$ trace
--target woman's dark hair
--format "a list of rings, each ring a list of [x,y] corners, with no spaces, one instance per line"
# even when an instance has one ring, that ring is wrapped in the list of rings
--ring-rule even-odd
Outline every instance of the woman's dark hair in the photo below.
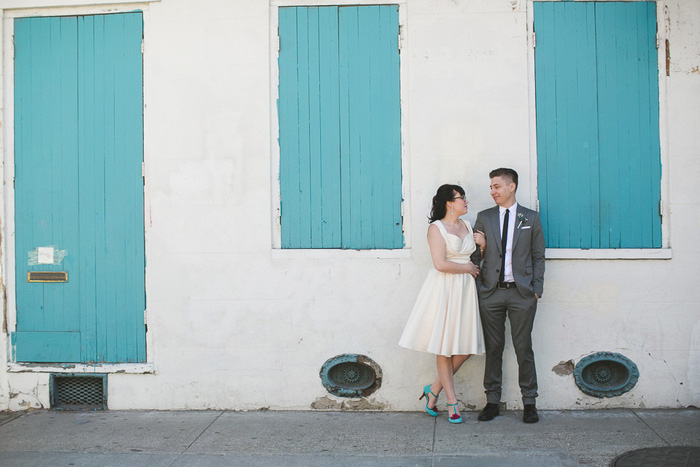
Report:
[[[432,198],[432,207],[429,219],[431,223],[437,220],[444,218],[446,214],[446,202],[451,201],[455,198],[454,192],[457,192],[464,197],[465,193],[462,187],[457,185],[445,184],[438,188],[436,195]]]

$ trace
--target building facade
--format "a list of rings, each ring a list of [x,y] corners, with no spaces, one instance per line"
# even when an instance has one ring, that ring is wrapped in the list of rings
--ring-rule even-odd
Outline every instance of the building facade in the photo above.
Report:
[[[466,189],[472,223],[478,211],[490,207],[488,171],[505,165],[520,172],[517,201],[541,213],[547,242],[545,286],[533,332],[542,408],[683,407],[700,404],[700,291],[693,274],[700,250],[697,242],[700,164],[700,4],[693,0],[632,1],[401,0],[387,4],[365,1],[237,0],[169,0],[108,2],[99,0],[2,0],[2,253],[3,325],[0,347],[0,411],[50,407],[55,378],[98,374],[105,382],[106,405],[112,409],[329,409],[418,410],[420,388],[435,377],[433,356],[398,348],[397,342],[431,262],[425,239],[431,197],[442,183],[458,183]],[[371,358],[382,377],[370,395],[346,398],[328,392],[319,374],[329,358],[357,354]],[[633,363],[634,382],[620,394],[604,394],[616,384],[598,375],[604,398],[581,391],[573,369],[598,351],[618,354]],[[457,376],[458,397],[466,409],[483,405],[483,357],[473,357]],[[506,407],[520,408],[516,358],[508,343],[504,365]]]

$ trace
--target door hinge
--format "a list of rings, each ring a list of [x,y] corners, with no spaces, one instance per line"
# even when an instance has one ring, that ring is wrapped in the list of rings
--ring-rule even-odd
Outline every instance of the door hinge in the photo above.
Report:
[[[535,48],[536,46],[536,34],[534,31],[532,34],[532,47]]]
[[[661,199],[659,202],[659,214],[660,218],[662,218],[664,214],[663,207],[663,203]]]
[[[142,178],[145,178],[145,162],[142,162]]]
[[[659,49],[660,45],[660,38],[658,32],[656,34],[656,49]]]
[[[535,199],[535,203],[536,211],[539,212],[540,210],[540,203],[538,198]]]
[[[279,27],[277,30],[277,49],[278,55],[281,50],[281,43],[279,31]]]
[[[141,53],[143,56],[144,52],[144,41],[142,38],[141,47]]]
[[[144,310],[144,324],[147,324],[147,310]]]
[[[399,31],[397,35],[397,48],[399,52],[400,53],[401,53],[402,47],[402,32],[403,26],[399,26]]]

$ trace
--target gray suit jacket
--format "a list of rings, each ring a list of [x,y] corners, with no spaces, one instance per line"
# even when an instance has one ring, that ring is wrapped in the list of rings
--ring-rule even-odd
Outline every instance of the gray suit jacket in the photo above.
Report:
[[[512,264],[514,280],[518,289],[522,296],[528,298],[536,294],[542,297],[545,266],[545,242],[539,214],[518,204],[513,239]],[[499,277],[501,261],[501,237],[498,206],[479,212],[473,229],[484,232],[487,244],[483,259],[478,248],[470,259],[478,265],[481,261],[480,273],[475,280],[480,297],[484,298],[490,296],[496,289]]]

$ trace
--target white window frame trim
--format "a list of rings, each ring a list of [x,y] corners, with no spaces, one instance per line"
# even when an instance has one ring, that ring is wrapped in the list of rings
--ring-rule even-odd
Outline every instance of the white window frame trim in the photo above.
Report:
[[[660,184],[662,219],[661,228],[662,248],[618,249],[582,249],[546,248],[545,259],[640,259],[644,260],[655,259],[663,260],[672,259],[672,249],[670,243],[670,192],[668,168],[669,160],[669,142],[667,98],[667,78],[665,73],[666,41],[668,34],[666,27],[665,0],[623,0],[627,1],[656,1],[657,35],[657,62],[659,93],[659,126],[661,177]],[[533,47],[534,15],[534,0],[527,0],[526,8],[527,18],[528,64],[530,123],[530,141],[531,205],[536,206],[539,212],[537,177],[537,149],[535,83],[535,47]],[[621,0],[584,0],[588,2],[623,1]],[[537,0],[541,1],[562,1],[560,0]]]

